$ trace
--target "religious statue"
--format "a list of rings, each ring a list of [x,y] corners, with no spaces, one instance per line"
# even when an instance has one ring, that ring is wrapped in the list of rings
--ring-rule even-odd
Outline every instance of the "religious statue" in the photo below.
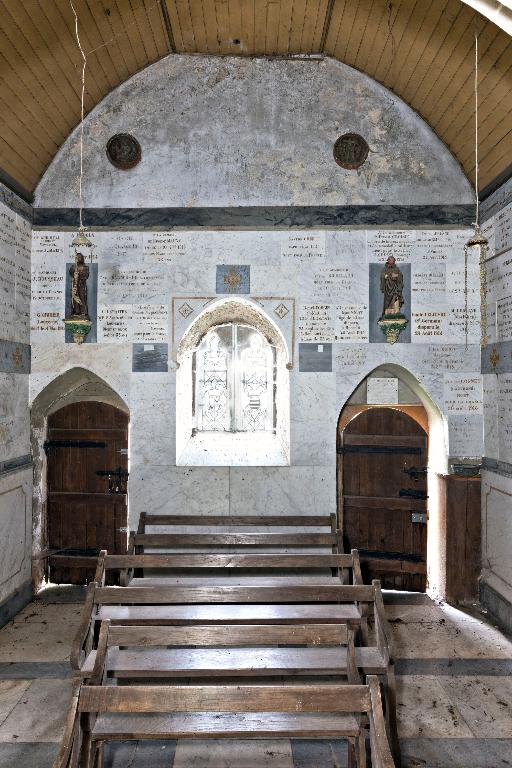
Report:
[[[75,259],[75,265],[70,267],[69,272],[72,278],[71,291],[72,315],[78,317],[82,317],[89,320],[87,300],[87,280],[89,276],[89,268],[85,263],[84,254],[77,252]]]
[[[396,260],[394,256],[389,256],[384,267],[381,272],[380,281],[380,289],[384,296],[383,309],[381,318],[387,315],[399,315],[404,302],[403,297],[403,285],[404,283],[402,271],[396,266]]]
[[[402,271],[396,264],[396,260],[394,256],[389,256],[386,261],[385,265],[380,274],[380,289],[383,294],[383,309],[378,324],[385,335],[388,342],[392,344],[396,342],[401,332],[408,323],[408,319],[402,314],[401,309],[404,303],[403,293],[404,285],[404,279]]]
[[[84,255],[80,252],[76,250],[75,257],[75,264],[69,268],[69,273],[71,277],[71,312],[64,320],[65,325],[67,330],[71,335],[75,343],[82,344],[87,336],[92,326],[92,322],[88,313],[87,288],[87,282],[89,275],[89,268],[85,263]]]

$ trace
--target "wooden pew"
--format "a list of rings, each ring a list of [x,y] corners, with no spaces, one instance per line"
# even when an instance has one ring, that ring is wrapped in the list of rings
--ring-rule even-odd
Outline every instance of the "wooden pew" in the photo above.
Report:
[[[94,768],[102,765],[103,744],[109,741],[149,739],[268,738],[346,738],[349,745],[349,767],[366,767],[365,742],[367,730],[364,723],[369,722],[372,768],[393,768],[395,764],[387,740],[377,677],[369,676],[366,685],[312,684],[305,685],[285,684],[277,685],[137,686],[75,685],[64,736],[53,768]]]
[[[172,515],[150,515],[144,512],[140,515],[137,533],[130,533],[129,554],[144,554],[147,549],[164,548],[178,551],[196,549],[203,552],[217,549],[244,550],[257,548],[267,550],[298,548],[328,548],[333,553],[343,550],[341,534],[337,527],[336,515],[290,515],[274,516],[268,515],[246,516]],[[185,526],[199,528],[201,532],[195,533],[170,532],[160,533],[148,532],[146,528],[155,526],[173,529]],[[206,528],[230,528],[229,532],[222,531],[203,533]],[[329,532],[299,531],[303,528],[326,528]],[[244,533],[239,530],[248,527],[258,528],[257,532]],[[286,533],[271,531],[271,528],[291,528]]]
[[[217,679],[221,677],[242,678],[313,676],[342,676],[352,683],[361,682],[356,656],[372,669],[385,672],[384,663],[373,648],[355,648],[353,631],[345,625],[226,625],[185,627],[131,626],[110,626],[110,621],[102,621],[97,650],[90,653],[79,672],[84,679],[98,679],[103,669],[107,678],[136,680],[191,678]]]
[[[366,617],[367,608],[370,604],[374,610],[377,630],[383,648],[388,648],[387,628],[379,582],[375,580],[372,585],[305,586],[223,586],[115,587],[102,587],[93,582],[88,587],[80,625],[72,645],[71,660],[74,669],[80,669],[86,657],[94,647],[98,621],[110,619],[113,624],[163,626],[228,624],[233,625],[256,624],[346,624],[358,631]]]
[[[209,585],[241,585],[245,584],[257,586],[315,584],[329,585],[339,583],[339,578],[344,583],[363,584],[358,550],[354,550],[349,554],[183,554],[144,554],[110,555],[105,551],[100,551],[94,580],[104,587],[106,576],[111,569],[121,572],[121,585],[126,586],[163,586],[192,584]],[[164,572],[165,576],[144,576],[148,569]],[[143,577],[133,578],[134,569],[143,574]]]

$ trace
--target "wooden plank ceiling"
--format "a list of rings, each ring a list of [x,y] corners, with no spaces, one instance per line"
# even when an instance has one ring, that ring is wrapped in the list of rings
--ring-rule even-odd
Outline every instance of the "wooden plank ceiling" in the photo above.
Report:
[[[191,53],[280,56],[300,54],[326,54],[370,75],[406,101],[425,119],[456,156],[470,179],[474,179],[474,99],[473,94],[474,34],[477,27],[480,37],[480,190],[508,168],[512,154],[512,38],[460,0],[254,0],[75,0],[83,46],[89,57],[86,90],[86,112],[93,108],[106,94],[136,72],[169,53]],[[74,19],[68,0],[0,0],[0,169],[30,194],[54,155],[80,118],[79,75],[81,61],[74,37]]]

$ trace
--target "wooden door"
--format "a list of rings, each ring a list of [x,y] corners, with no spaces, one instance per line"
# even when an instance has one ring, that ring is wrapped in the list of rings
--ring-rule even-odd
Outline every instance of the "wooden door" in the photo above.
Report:
[[[128,455],[128,416],[120,410],[104,403],[83,401],[66,406],[50,416],[48,422],[48,438],[46,443],[48,474],[48,547],[56,554],[49,557],[49,579],[55,583],[85,584],[94,578],[94,560],[100,549],[106,549],[111,553],[125,553],[127,548],[127,479]],[[120,469],[120,483],[117,475],[108,476],[97,473]]]
[[[427,516],[427,478],[426,474],[428,441],[426,432],[413,418],[397,409],[379,407],[366,410],[349,422],[340,436],[338,448],[341,474],[340,525],[343,532],[345,551],[355,548],[360,550],[365,580],[379,578],[385,588],[419,591],[426,590]]]

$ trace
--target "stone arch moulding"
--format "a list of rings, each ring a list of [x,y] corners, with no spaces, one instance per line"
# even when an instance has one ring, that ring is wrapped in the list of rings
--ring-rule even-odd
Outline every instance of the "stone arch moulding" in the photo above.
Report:
[[[448,473],[448,423],[446,418],[432,396],[411,371],[398,364],[385,362],[371,368],[358,377],[356,384],[349,393],[340,409],[337,430],[338,434],[344,408],[357,388],[368,376],[381,370],[393,374],[408,386],[417,397],[426,412],[428,420],[428,518],[427,541],[427,592],[433,596],[442,596],[442,586],[445,581],[446,559],[446,540],[445,519],[438,491],[438,475]]]
[[[175,351],[177,368],[176,379],[176,465],[197,466],[286,466],[290,464],[290,418],[289,371],[291,366],[288,345],[280,329],[264,310],[251,300],[238,297],[227,297],[211,303],[201,313],[186,329]],[[194,352],[206,334],[211,330],[220,326],[234,323],[248,326],[259,332],[275,351],[275,428],[273,432],[227,432],[196,433],[193,429],[193,368]]]
[[[32,579],[36,592],[44,577],[44,562],[41,558],[41,554],[47,547],[46,535],[47,531],[46,508],[47,490],[47,464],[43,445],[46,438],[48,417],[60,408],[72,403],[86,400],[107,403],[129,414],[129,407],[121,396],[102,378],[90,370],[79,367],[73,367],[51,380],[35,397],[31,406],[31,443],[33,459],[33,491],[32,514],[33,542],[33,564]]]

